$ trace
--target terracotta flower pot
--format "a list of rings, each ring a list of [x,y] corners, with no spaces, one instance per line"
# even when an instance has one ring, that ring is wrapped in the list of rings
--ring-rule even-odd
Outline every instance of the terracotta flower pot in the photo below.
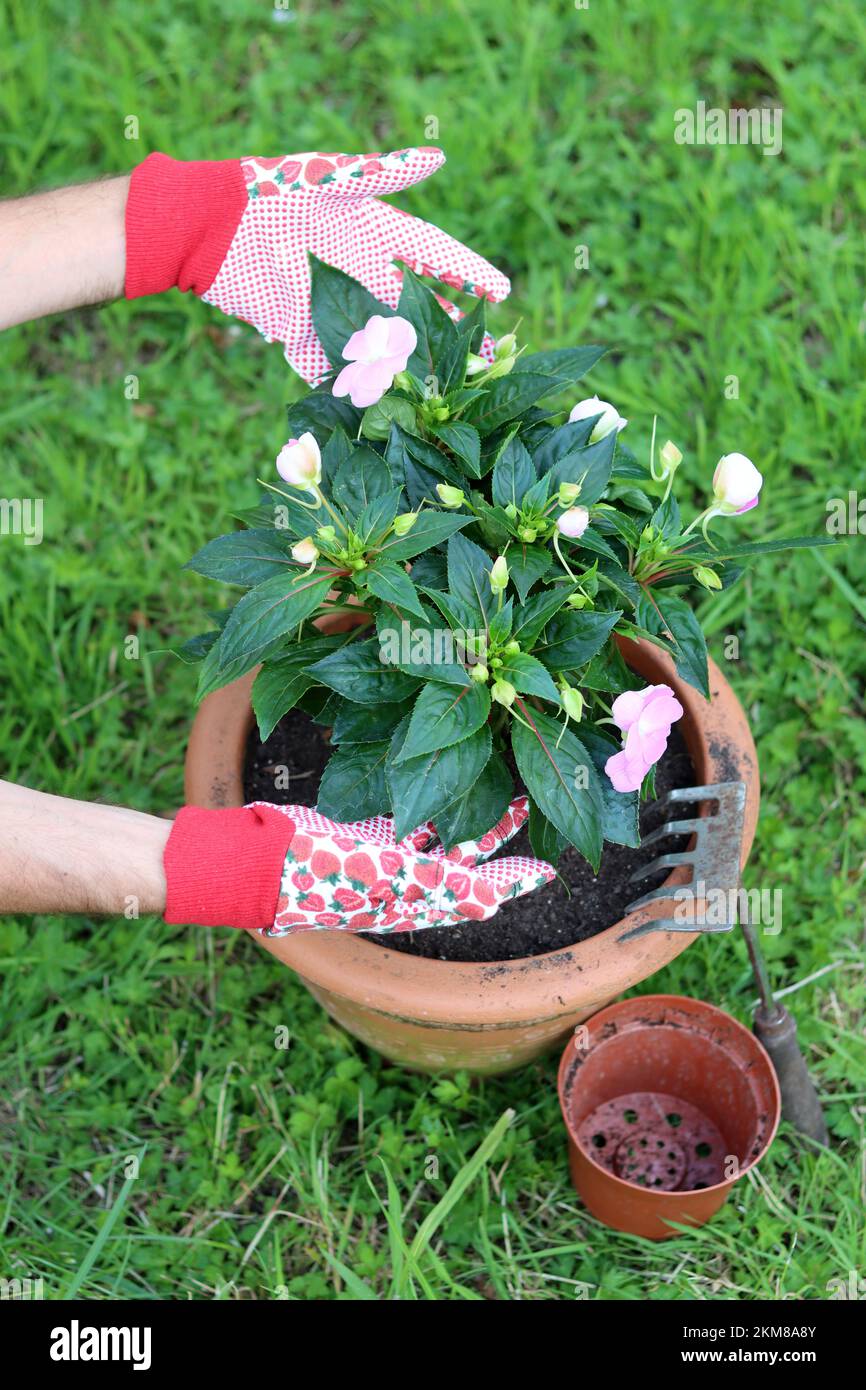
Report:
[[[359,936],[335,931],[306,932],[279,938],[254,937],[258,944],[292,968],[330,1015],[360,1039],[395,1061],[426,1071],[466,1068],[479,1074],[510,1071],[561,1042],[577,1024],[674,959],[694,941],[695,934],[658,932],[619,945],[617,939],[625,929],[671,909],[662,901],[586,940],[541,956],[487,964],[443,962],[389,950]],[[668,682],[685,708],[681,726],[699,783],[743,779],[747,792],[742,861],[746,861],[754,835],[760,797],[757,756],[745,715],[719,668],[710,661],[711,703],[678,677],[668,656],[654,646],[622,639],[621,648],[631,667],[650,682]],[[242,805],[245,744],[252,722],[250,698],[253,673],[205,698],[196,714],[186,758],[186,802],[209,807]],[[673,887],[689,879],[681,866],[665,881]]]
[[[771,1060],[754,1035],[724,1011],[699,1000],[667,995],[647,995],[616,1003],[593,1016],[567,1043],[559,1069],[559,1099],[568,1134],[569,1160],[573,1183],[591,1213],[610,1228],[661,1240],[677,1233],[670,1223],[704,1225],[724,1202],[734,1182],[765,1153],[775,1134],[780,1114],[780,1092]]]

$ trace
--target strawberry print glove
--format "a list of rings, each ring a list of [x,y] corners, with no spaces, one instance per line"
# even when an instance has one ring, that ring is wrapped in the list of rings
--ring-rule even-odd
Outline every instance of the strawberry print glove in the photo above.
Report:
[[[154,152],[132,172],[126,214],[126,298],[133,298],[175,287],[192,291],[224,312],[250,323],[269,341],[281,341],[289,364],[309,383],[318,384],[332,368],[312,328],[308,251],[360,281],[379,300],[396,309],[400,294],[401,274],[394,261],[400,259],[415,272],[498,303],[510,292],[509,280],[490,263],[436,227],[381,201],[378,195],[399,192],[435,172],[446,160],[440,149],[422,146],[385,153],[357,154],[307,152],[273,158],[251,157],[230,161],[184,162]],[[463,317],[456,305],[439,298],[453,318]],[[489,359],[493,343],[488,337],[482,351]]]
[[[351,824],[337,824],[310,808],[256,803],[238,810],[208,811],[186,806],[178,815],[166,848],[167,922],[245,927],[273,937],[309,930],[337,930],[391,933],[491,918],[502,902],[543,886],[556,876],[551,864],[533,858],[511,857],[486,861],[524,825],[528,814],[526,796],[515,798],[500,822],[478,841],[466,841],[445,853],[430,822],[396,842],[392,818],[379,816]]]

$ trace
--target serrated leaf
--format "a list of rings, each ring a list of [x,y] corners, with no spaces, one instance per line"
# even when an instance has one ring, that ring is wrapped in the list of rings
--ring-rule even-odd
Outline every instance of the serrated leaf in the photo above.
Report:
[[[486,624],[488,612],[493,609],[493,597],[490,581],[490,574],[494,560],[481,548],[464,536],[458,534],[451,537],[448,543],[447,557],[449,588],[450,593],[472,607],[477,613],[479,618]]]
[[[597,873],[601,857],[603,802],[595,766],[590,756],[575,734],[554,719],[519,702],[521,715],[528,724],[511,721],[512,745],[519,772],[532,798],[546,817],[588,861]]]
[[[473,734],[487,722],[492,702],[487,687],[475,682],[463,688],[430,681],[422,690],[416,701],[410,718],[405,742],[399,751],[393,754],[393,762],[399,763],[457,743]]]
[[[390,527],[399,510],[402,497],[402,487],[398,486],[371,499],[357,518],[353,528],[362,540],[371,544],[377,544]]]
[[[400,538],[392,535],[385,540],[379,549],[379,553],[394,561],[406,560],[443,542],[472,521],[469,515],[452,515],[426,510],[419,515],[412,529],[405,538]]]
[[[350,455],[339,467],[332,488],[333,499],[343,509],[351,520],[356,520],[373,500],[394,492],[394,482],[389,468],[384,459],[366,444],[354,448]]]
[[[537,352],[520,358],[514,370],[518,372],[535,372],[554,377],[561,384],[571,384],[581,379],[608,351],[607,347],[596,345],[581,346]]]
[[[481,477],[480,452],[480,437],[477,430],[470,425],[459,422],[444,422],[433,427],[435,434],[458,458],[464,466],[466,473],[475,480]]]
[[[329,383],[305,395],[303,399],[288,406],[287,411],[288,438],[298,438],[305,433],[312,433],[321,447],[325,448],[333,431],[338,427],[348,436],[354,437],[357,433],[361,414],[347,399],[333,396],[332,387]]]
[[[568,457],[582,449],[589,443],[590,434],[600,416],[588,419],[568,422],[549,431],[531,453],[538,476],[544,476],[561,460]]]
[[[409,321],[416,330],[417,338],[416,348],[408,362],[408,370],[423,379],[436,375],[439,361],[457,341],[458,335],[455,326],[430,289],[418,279],[407,266],[402,271],[402,283],[397,315]]]
[[[435,817],[474,786],[490,758],[492,742],[489,726],[485,724],[483,728],[460,742],[399,764],[389,761],[386,774],[395,823],[394,832],[398,841],[418,826]],[[391,746],[393,754],[402,747],[409,721],[408,717],[395,733]]]
[[[385,771],[389,750],[389,741],[339,747],[333,752],[322,775],[317,798],[317,811],[339,822],[351,822],[386,813],[390,810],[390,800],[385,778]]]
[[[531,650],[546,625],[556,612],[561,610],[575,586],[569,585],[557,585],[529,597],[517,611],[512,634],[524,650]]]
[[[547,573],[553,562],[553,555],[543,547],[520,543],[508,549],[507,556],[510,578],[518,592],[521,603],[525,603],[529,590],[533,584]]]
[[[640,795],[638,791],[627,793],[617,792],[604,770],[607,760],[620,751],[620,745],[596,727],[582,723],[579,729],[579,737],[594,763],[598,776],[603,804],[602,832],[604,840],[634,848],[640,845],[639,815]]]
[[[581,488],[577,501],[580,506],[591,507],[604,493],[610,478],[616,442],[615,434],[611,433],[603,439],[561,457],[544,476],[548,477],[551,493],[555,492],[564,483],[579,483]]]
[[[667,594],[655,593],[654,598],[665,624],[674,640],[674,662],[678,673],[690,684],[701,692],[706,699],[710,698],[707,645],[700,624],[691,607],[683,599]]]
[[[589,662],[604,645],[621,615],[620,610],[607,611],[576,611],[571,609],[554,614],[547,626],[542,640],[534,649],[534,653],[550,671],[575,671]]]
[[[519,373],[513,372],[509,375],[496,379],[488,385],[476,403],[469,403],[464,409],[463,419],[472,424],[484,435],[518,417],[538,400],[558,388],[560,383],[557,378],[529,372]]]
[[[424,619],[425,614],[419,600],[416,588],[406,572],[401,566],[380,556],[363,575],[368,591],[382,600],[396,605]]]
[[[395,729],[407,712],[405,701],[363,706],[341,698],[334,718],[331,739],[335,745],[371,743],[391,738]]]
[[[378,640],[374,639],[353,642],[310,666],[309,673],[316,681],[327,686],[354,703],[372,705],[382,702],[393,703],[404,699],[413,694],[417,688],[418,682],[398,668],[383,661]]]
[[[530,454],[515,433],[507,440],[498,454],[494,465],[492,479],[492,496],[494,504],[504,508],[511,504],[519,508],[525,495],[536,481],[536,474]]]
[[[377,614],[376,624],[381,657],[399,670],[420,680],[436,680],[450,685],[467,686],[470,680],[462,661],[463,653],[459,643],[433,612],[425,613],[424,619],[390,608]]]
[[[540,810],[530,796],[529,801],[529,811],[528,830],[531,848],[537,857],[550,863],[555,867],[568,842]]]
[[[217,537],[201,549],[184,567],[210,578],[223,582],[251,587],[290,567],[293,573],[297,573],[297,566],[290,556],[289,549],[291,542],[285,535],[272,530],[246,530]]]
[[[519,692],[537,696],[551,701],[558,706],[560,702],[559,693],[546,667],[535,657],[526,653],[502,656],[503,667],[495,673],[511,683]]]
[[[321,605],[337,574],[336,570],[330,568],[307,576],[294,576],[281,573],[248,591],[234,608],[223,632],[219,647],[221,669],[241,659],[250,659],[252,665],[274,640],[295,628]]]
[[[508,809],[513,793],[513,782],[504,761],[499,757],[492,755],[478,778],[462,795],[437,815],[435,825],[445,852],[466,841],[478,840],[498,824]]]

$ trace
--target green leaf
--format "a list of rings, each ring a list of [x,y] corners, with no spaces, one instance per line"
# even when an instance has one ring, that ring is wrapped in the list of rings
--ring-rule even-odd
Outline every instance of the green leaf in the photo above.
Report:
[[[253,684],[251,697],[253,709],[257,719],[260,738],[264,741],[285,713],[292,708],[315,682],[315,678],[309,675],[308,669],[311,664],[345,644],[348,639],[344,633],[310,638],[292,644],[286,651],[264,663]]]
[[[534,855],[556,866],[560,857],[568,842],[566,837],[562,835],[540,810],[530,796],[528,828],[530,842]]]
[[[509,548],[506,556],[511,580],[519,594],[521,603],[525,602],[529,590],[535,582],[548,572],[553,562],[553,555],[544,547],[520,543]]]
[[[579,539],[574,542],[575,548],[586,550],[604,557],[615,565],[619,566],[619,558],[616,553],[606,541],[596,532],[592,526],[588,526]],[[632,586],[636,589],[635,581],[631,580]]]
[[[481,478],[480,447],[480,437],[477,430],[470,425],[459,422],[443,422],[432,427],[436,435],[458,458],[464,465],[467,473],[474,479]]]
[[[707,646],[700,624],[691,607],[681,598],[657,592],[654,596],[656,604],[675,643],[674,660],[677,671],[686,681],[701,692],[706,699],[710,699]]]
[[[545,476],[549,478],[551,494],[557,490],[562,483],[580,483],[581,490],[576,503],[589,508],[599,500],[606,488],[610,478],[616,443],[616,433],[611,433],[603,439],[561,457]]]
[[[399,764],[389,761],[386,773],[395,823],[394,832],[398,841],[416,827],[440,814],[442,810],[471,790],[487,764],[492,750],[492,740],[489,726],[485,724],[480,730],[460,742]],[[391,746],[392,757],[402,748],[409,722],[408,716],[395,733]]]
[[[508,809],[513,793],[513,783],[505,762],[499,756],[491,756],[479,777],[460,797],[437,814],[435,825],[446,852],[456,845],[469,840],[477,840],[498,824]]]
[[[426,616],[419,600],[415,586],[404,569],[398,564],[379,556],[363,575],[368,591],[384,601],[389,602],[422,618]]]
[[[559,693],[546,667],[534,657],[526,653],[503,656],[503,666],[496,674],[509,681],[519,692],[534,695],[551,701],[559,707],[560,701]]]
[[[378,639],[352,642],[309,667],[309,673],[317,681],[336,691],[345,698],[357,704],[374,705],[382,702],[393,703],[404,699],[415,692],[418,682],[397,667],[382,660]]]
[[[569,610],[554,615],[548,624],[542,641],[535,649],[535,654],[551,672],[574,671],[586,664],[604,645],[610,633],[621,615],[620,610],[606,611],[579,611]]]
[[[490,644],[501,644],[507,641],[511,634],[513,623],[513,601],[510,597],[503,605],[501,609],[491,614],[488,628]]]
[[[518,610],[512,632],[513,638],[519,642],[522,648],[531,650],[546,625],[556,612],[562,608],[573,589],[572,585],[557,585],[529,597]]]
[[[377,300],[356,280],[309,253],[311,272],[310,299],[314,329],[331,364],[335,368],[344,364],[343,349],[353,333],[364,327],[371,316],[378,315],[389,317],[394,315],[394,310]]]
[[[471,682],[462,661],[462,652],[459,643],[436,615],[430,612],[422,619],[393,608],[380,611],[376,619],[379,647],[382,659],[407,674],[419,679],[440,681],[451,685],[466,686]]]
[[[362,437],[377,440],[388,439],[392,423],[396,421],[403,428],[412,430],[416,421],[416,410],[411,401],[402,396],[386,394],[377,402],[364,410],[361,427]]]
[[[620,751],[620,745],[596,727],[582,723],[579,730],[580,739],[593,761],[597,772],[603,803],[602,831],[604,840],[630,847],[638,847],[640,843],[639,816],[640,792],[620,793],[616,791],[604,770],[605,764],[610,757]]]
[[[441,552],[429,551],[413,561],[412,574],[416,587],[427,588],[439,590],[447,588],[447,564],[445,555]]]
[[[288,495],[269,495],[254,508],[242,509],[232,514],[249,528],[257,530],[273,530],[278,537],[282,537],[284,543],[310,535],[322,523],[323,513],[305,506]]]
[[[452,631],[462,633],[476,633],[478,626],[478,615],[475,606],[447,592],[430,588],[422,591],[436,606],[443,615]]]
[[[477,352],[483,340],[486,321],[486,301],[480,297],[471,310],[455,324],[457,335],[453,344],[444,354],[438,366],[440,393],[447,393],[463,387],[469,351]]]
[[[184,567],[218,581],[251,587],[290,567],[293,575],[299,571],[289,552],[291,542],[283,531],[253,529],[227,534],[216,538],[203,547]]]
[[[219,647],[219,665],[222,670],[243,657],[253,664],[273,641],[296,627],[320,606],[332,585],[337,572],[330,568],[306,577],[278,574],[247,592],[234,608],[223,632]]]
[[[332,489],[333,498],[352,520],[357,519],[371,501],[394,491],[394,482],[390,470],[384,459],[367,445],[361,445],[354,448],[351,454],[339,467]]]
[[[493,560],[488,554],[473,542],[459,534],[451,537],[448,543],[447,560],[450,593],[472,607],[486,624],[488,612],[492,610],[493,600],[490,578]]]
[[[713,539],[718,545],[718,550],[704,550],[699,553],[698,562],[707,562],[711,563],[715,560],[735,559],[771,553],[780,553],[788,550],[810,548],[844,543],[844,537],[823,535],[775,540],[760,542],[747,542],[735,545],[727,545],[717,535],[713,535]]]
[[[551,717],[520,702],[520,713],[531,727],[512,719],[512,745],[519,772],[532,798],[549,821],[588,861],[597,873],[601,857],[603,804],[597,772],[590,756],[575,734]]]
[[[340,822],[351,822],[386,813],[390,810],[390,802],[385,776],[385,771],[389,750],[389,743],[385,741],[349,746],[335,750],[330,758],[322,776],[317,797],[317,810],[322,814]]]
[[[490,713],[491,701],[487,687],[476,683],[460,688],[431,681],[423,688],[416,701],[409,723],[405,742],[399,752],[394,755],[393,761],[398,764],[459,742],[473,734],[485,724]]]
[[[258,727],[259,736],[262,741],[266,740],[284,714],[294,707],[313,682],[310,678],[291,667],[288,671],[281,671],[279,663],[264,665],[257,675],[252,687],[251,700]]]
[[[468,515],[455,515],[426,510],[420,514],[411,530],[406,537],[400,538],[392,535],[380,546],[380,553],[394,561],[406,560],[443,542],[472,521],[472,517]]]
[[[485,434],[518,417],[538,400],[558,388],[560,383],[556,377],[528,372],[514,373],[494,380],[476,400],[464,409],[463,418]]]
[[[497,506],[504,507],[512,504],[519,508],[525,495],[536,481],[536,472],[528,451],[515,433],[505,443],[498,455],[494,464],[492,481],[492,500]]]
[[[331,738],[333,744],[342,745],[371,743],[390,738],[406,712],[405,701],[369,705],[361,705],[341,698],[334,720]]]
[[[543,351],[519,358],[514,371],[520,373],[533,372],[555,377],[560,384],[571,384],[581,379],[600,359],[609,350],[605,347],[596,345],[585,346]]]
[[[561,460],[568,457],[582,449],[588,444],[590,435],[598,417],[590,419],[567,422],[549,431],[532,453],[534,465],[539,476],[544,476]]]
[[[436,375],[439,361],[457,341],[458,337],[455,325],[436,299],[432,291],[416,277],[410,269],[404,267],[401,292],[397,310],[397,315],[409,321],[417,332],[417,346],[408,363],[408,370],[423,379]]]
[[[355,522],[353,528],[358,536],[365,542],[375,543],[379,541],[390,527],[399,509],[402,496],[402,486],[397,486],[374,497],[366,505]]]
[[[332,432],[338,427],[349,437],[357,435],[361,413],[347,399],[333,396],[331,382],[303,396],[301,401],[289,405],[287,410],[288,438],[298,438],[305,433],[312,433],[321,447],[325,448]]]

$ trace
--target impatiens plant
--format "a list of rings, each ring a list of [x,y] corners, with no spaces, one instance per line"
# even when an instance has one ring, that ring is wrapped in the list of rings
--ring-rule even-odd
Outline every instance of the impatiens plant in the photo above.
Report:
[[[653,769],[683,708],[667,685],[644,688],[621,655],[618,637],[643,639],[671,654],[679,675],[709,699],[706,641],[689,598],[733,584],[752,555],[828,539],[739,544],[710,525],[755,506],[763,479],[749,459],[735,452],[720,459],[707,508],[684,526],[672,486],[683,455],[671,441],[639,462],[622,441],[626,422],[612,405],[594,396],[562,409],[563,398],[604,354],[596,345],[526,354],[511,333],[493,348],[485,332],[484,302],[456,321],[407,269],[396,312],[340,271],[312,258],[312,323],[335,371],[288,411],[289,436],[258,506],[240,515],[247,528],[212,540],[189,563],[200,574],[248,590],[211,631],[187,644],[189,655],[202,658],[200,696],[260,666],[251,696],[262,739],[287,711],[298,705],[329,730],[333,753],[321,781],[317,810],[338,822],[393,813],[396,839],[432,819],[446,847],[484,835],[505,814],[518,777],[528,793],[530,836],[535,854],[554,863],[569,842],[597,869],[605,840],[637,846],[639,796],[652,793]]]

